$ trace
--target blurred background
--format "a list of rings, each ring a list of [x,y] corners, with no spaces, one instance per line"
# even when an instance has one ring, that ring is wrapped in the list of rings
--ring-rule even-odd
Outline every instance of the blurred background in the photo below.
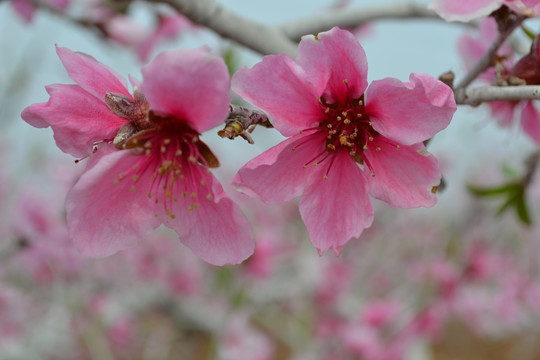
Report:
[[[338,258],[330,253],[320,257],[308,239],[295,202],[272,207],[235,192],[229,184],[241,165],[283,139],[274,129],[257,128],[252,135],[256,144],[217,137],[217,128],[201,136],[219,157],[222,165],[215,173],[252,222],[257,242],[255,254],[240,266],[214,267],[203,262],[180,244],[175,233],[161,227],[139,246],[100,260],[81,257],[68,240],[63,203],[67,192],[84,168],[56,147],[50,129],[35,129],[21,120],[20,113],[27,105],[48,100],[44,86],[55,83],[72,83],[55,53],[55,44],[88,53],[123,76],[140,77],[140,68],[162,50],[207,45],[224,57],[232,70],[255,64],[261,56],[193,24],[169,8],[143,2],[124,4],[95,0],[71,0],[64,16],[57,10],[63,3],[51,0],[32,15],[23,0],[0,1],[0,255],[0,359],[142,359],[220,360],[397,359],[540,359],[540,181],[535,174],[518,195],[495,190],[521,182],[531,168],[527,161],[538,148],[517,126],[500,127],[485,105],[476,108],[461,106],[448,129],[436,135],[427,147],[439,160],[445,183],[436,206],[430,209],[399,210],[373,199],[376,221],[360,238],[350,241]],[[457,41],[465,32],[475,34],[472,27],[438,20],[409,19],[405,20],[379,20],[355,30],[368,57],[369,81],[392,76],[406,82],[411,71],[437,76],[452,70],[458,79],[464,74],[464,64],[457,51]],[[343,1],[321,0],[272,1],[220,0],[221,5],[257,22],[276,25],[315,15],[337,7],[375,6],[393,1]],[[527,50],[531,42],[518,31],[516,40]],[[527,24],[534,32],[539,25],[531,20]],[[513,201],[521,195],[524,205]],[[120,16],[116,6],[124,6]]]

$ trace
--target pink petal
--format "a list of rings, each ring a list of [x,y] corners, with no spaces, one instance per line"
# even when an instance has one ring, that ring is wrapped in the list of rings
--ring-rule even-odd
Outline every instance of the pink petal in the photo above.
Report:
[[[157,227],[159,223],[153,212],[152,202],[147,196],[153,180],[151,173],[147,172],[135,183],[132,178],[135,168],[144,157],[128,151],[113,151],[108,153],[102,147],[98,152],[102,151],[106,154],[92,167],[84,173],[69,193],[66,202],[67,219],[70,236],[81,253],[93,257],[104,257],[137,244],[143,239],[147,233]]]
[[[265,56],[262,61],[254,65],[251,69],[243,68],[234,74],[232,80],[232,89],[245,100],[267,112],[274,127],[285,136],[293,136],[305,129],[317,126],[323,115],[318,99],[322,93],[322,89],[315,88],[309,79],[307,73],[288,56],[281,54]]]
[[[25,21],[29,24],[32,20],[34,15],[37,8],[35,4],[30,1],[24,0],[11,0],[11,4],[13,8],[23,19]]]
[[[95,97],[77,85],[51,85],[46,87],[50,97],[48,103],[40,103],[31,105],[23,110],[21,117],[32,126],[41,127],[51,126],[58,147],[63,151],[77,157],[84,157],[90,154],[94,142],[105,139],[113,139],[121,126],[127,121],[115,115],[108,109],[104,102]]]
[[[165,216],[162,217],[165,225],[175,230],[178,234],[181,242],[192,250],[194,254],[213,265],[236,264],[240,263],[252,254],[255,246],[251,226],[239,208],[224,192],[217,179],[203,167],[202,171],[190,170],[196,179],[197,189],[187,189],[187,193],[196,194],[196,201],[197,207],[193,209],[193,198],[178,196],[178,201],[173,203],[172,212],[176,214],[175,220]],[[202,179],[210,188],[201,185]],[[192,168],[201,166],[194,164]]]
[[[354,35],[348,31],[335,27],[329,31],[320,33],[315,37],[309,35],[302,38],[298,50],[298,64],[306,71],[307,79],[319,79],[317,88],[321,87],[323,80],[326,84],[323,95],[328,103],[345,103],[349,98],[358,99],[364,92],[367,86],[367,60],[364,50]]]
[[[428,75],[411,73],[410,78],[411,82],[405,83],[393,78],[388,78],[372,82],[366,91],[365,98],[366,105],[365,112],[370,116],[375,130],[384,136],[402,144],[409,145],[421,142],[430,138],[436,133],[447,127],[454,113],[457,109],[452,90],[442,82]]]
[[[234,185],[242,192],[254,197],[259,197],[262,201],[272,204],[288,201],[300,195],[314,172],[314,167],[309,163],[315,156],[325,150],[325,137],[323,133],[307,134],[300,134],[284,141],[253,159],[240,169],[234,180]]]
[[[170,114],[187,121],[200,133],[221,124],[227,117],[230,100],[229,93],[229,77],[227,67],[222,59],[212,54],[205,48],[197,49],[181,49],[162,53],[142,69],[143,81],[141,89],[153,110]]]
[[[364,177],[361,170],[351,156],[347,152],[341,151],[334,155],[332,166],[326,178],[324,178],[325,170],[321,163],[317,176],[312,177],[311,183],[306,187],[299,204],[300,214],[306,226],[311,241],[321,254],[330,249],[337,255],[348,241],[361,235],[364,229],[370,226],[373,220],[373,210],[366,189]],[[332,161],[330,158],[324,161]]]
[[[127,84],[125,80],[117,75],[110,69],[106,66],[100,63],[92,57],[86,54],[79,52],[74,52],[64,47],[57,47],[57,52],[71,79],[72,79],[84,89],[95,96],[99,99],[104,99],[106,93],[109,92],[122,94],[132,98],[127,88]]]
[[[533,101],[526,101],[526,104],[521,113],[522,118],[521,119],[523,128],[526,134],[530,136],[539,146],[540,144],[540,115],[538,109],[534,105]]]
[[[519,103],[519,101],[494,101],[487,103],[490,108],[490,114],[496,119],[498,124],[504,127],[511,126],[514,122],[514,115],[516,111],[516,107]]]
[[[434,156],[427,152],[422,143],[409,146],[399,146],[381,137],[377,137],[369,145],[365,153],[370,163],[371,170],[375,176],[368,176],[369,192],[373,197],[384,201],[394,207],[401,208],[431,207],[436,203],[436,199],[433,188],[439,185],[441,177],[437,162]]]
[[[431,0],[428,7],[436,12],[447,21],[459,21],[466,22],[471,20],[489,15],[492,12],[497,9],[503,4],[503,0]]]

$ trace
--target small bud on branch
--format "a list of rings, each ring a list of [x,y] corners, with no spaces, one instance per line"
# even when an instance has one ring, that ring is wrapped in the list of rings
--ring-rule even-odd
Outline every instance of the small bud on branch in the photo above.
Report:
[[[254,109],[250,109],[232,104],[229,107],[229,115],[225,123],[225,129],[218,131],[218,135],[223,138],[227,137],[231,140],[239,136],[245,139],[248,143],[253,144],[254,142],[250,135],[250,133],[254,130],[255,126],[260,125],[269,128],[273,127],[269,121],[268,116],[262,111]]]

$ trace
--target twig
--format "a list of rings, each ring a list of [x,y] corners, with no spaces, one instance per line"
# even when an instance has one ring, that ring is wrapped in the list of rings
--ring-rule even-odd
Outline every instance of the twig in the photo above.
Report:
[[[346,28],[353,28],[358,26],[375,20],[388,19],[405,19],[416,18],[435,19],[442,20],[434,11],[430,10],[424,5],[411,2],[397,2],[399,3],[369,7],[364,6],[352,9],[348,8],[336,10],[331,10],[308,18],[292,21],[281,25],[281,29],[284,34],[291,39],[298,40],[302,36],[306,34],[315,34],[329,29],[335,26]]]
[[[477,106],[483,102],[498,101],[534,100],[540,100],[540,85],[507,86],[493,86],[470,87],[465,89],[456,89],[455,94],[456,104]]]
[[[482,57],[476,64],[459,83],[455,87],[456,92],[458,92],[462,89],[466,88],[469,84],[488,68],[493,65],[493,61],[499,48],[504,42],[512,33],[526,18],[522,16],[517,16],[513,23],[503,30],[499,32],[497,37]]]

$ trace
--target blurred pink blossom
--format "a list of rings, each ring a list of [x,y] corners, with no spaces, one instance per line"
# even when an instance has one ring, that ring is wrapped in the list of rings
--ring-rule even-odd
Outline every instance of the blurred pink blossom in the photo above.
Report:
[[[488,16],[492,12],[504,5],[519,13],[529,16],[537,16],[540,12],[540,0],[430,0],[429,7],[439,14],[443,18],[448,21],[460,21],[465,22],[482,17]]]

